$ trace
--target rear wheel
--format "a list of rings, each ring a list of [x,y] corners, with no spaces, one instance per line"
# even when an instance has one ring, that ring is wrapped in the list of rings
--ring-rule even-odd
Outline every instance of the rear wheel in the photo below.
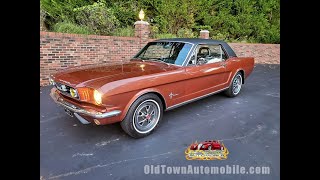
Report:
[[[234,97],[238,95],[240,93],[242,86],[243,80],[241,72],[237,72],[237,73],[233,79],[231,84],[229,88],[225,91],[225,94],[230,97]]]
[[[163,114],[163,107],[162,103],[160,99],[157,95],[153,94],[147,94],[138,98],[130,107],[124,120],[120,123],[123,130],[129,135],[135,138],[141,138],[146,136],[150,134],[156,129],[160,122],[162,118]]]

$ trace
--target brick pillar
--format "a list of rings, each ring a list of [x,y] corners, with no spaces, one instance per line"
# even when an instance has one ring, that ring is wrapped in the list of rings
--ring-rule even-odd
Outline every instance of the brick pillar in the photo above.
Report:
[[[149,23],[145,21],[137,21],[134,23],[135,29],[135,37],[139,37],[140,39],[140,48],[142,47],[148,42],[150,31],[149,27]]]
[[[207,39],[209,39],[209,31],[207,30],[201,30],[200,33],[200,38]]]

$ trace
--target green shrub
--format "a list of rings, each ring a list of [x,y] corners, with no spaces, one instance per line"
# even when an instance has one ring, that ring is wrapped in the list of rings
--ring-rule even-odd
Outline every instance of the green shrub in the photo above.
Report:
[[[77,34],[94,34],[88,27],[82,26],[77,25],[69,22],[58,22],[60,23],[56,23],[53,27],[53,30],[56,32],[66,33]]]
[[[76,22],[81,25],[89,27],[95,34],[104,35],[111,35],[112,31],[119,26],[119,22],[111,9],[107,7],[105,2],[99,0],[99,1],[92,4],[93,5],[88,5],[77,8],[74,9]]]
[[[130,26],[125,27],[127,28],[118,28],[113,31],[112,35],[115,36],[134,36],[134,28]]]
[[[191,29],[184,28],[180,28],[177,33],[177,36],[180,38],[196,38],[195,34],[193,33]]]
[[[210,35],[211,35],[211,39],[220,40],[226,41],[230,40],[228,39],[229,35],[229,33],[223,33],[225,34],[220,33],[216,33],[216,34],[210,32],[209,36]]]
[[[40,22],[44,22],[46,14],[46,13],[41,7],[40,9]]]
[[[211,38],[224,40],[230,42],[248,42],[271,43],[280,43],[280,0],[199,0],[195,1],[185,0],[141,0],[139,1],[131,0],[40,0],[40,7],[46,13],[40,12],[40,23],[49,30],[53,30],[53,26],[58,22],[70,22],[74,25],[82,27],[89,27],[93,34],[106,35],[115,35],[127,36],[131,34],[131,30],[124,28],[131,25],[138,19],[138,14],[141,8],[145,11],[145,21],[150,22],[150,38],[157,38],[186,37],[198,37],[200,30],[209,30]]]
[[[174,34],[166,33],[161,33],[159,34],[155,34],[155,38],[158,39],[175,38],[176,38],[178,37]]]
[[[40,7],[40,29],[41,31],[46,30],[45,23],[44,24],[46,16],[46,12]]]
[[[111,0],[107,1],[106,2],[108,7],[111,8],[114,13],[114,14],[119,21],[120,23],[120,27],[132,26],[137,19],[136,20],[139,10],[141,9],[137,10],[137,9],[133,7],[137,7],[140,2],[132,0]]]
[[[156,36],[159,32],[159,25],[155,24],[151,24],[150,27],[150,37],[152,38],[156,38]]]
[[[73,9],[91,4],[95,1],[92,0],[40,0],[40,8],[46,12],[47,18],[45,19],[45,23],[48,27],[51,30],[56,23],[68,21],[69,22],[74,22],[74,14]]]

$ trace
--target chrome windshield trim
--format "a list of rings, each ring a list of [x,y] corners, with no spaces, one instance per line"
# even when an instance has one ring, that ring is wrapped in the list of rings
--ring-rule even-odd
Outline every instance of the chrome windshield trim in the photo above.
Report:
[[[151,60],[143,60],[143,62],[156,62],[163,63],[168,65],[172,65],[181,67],[181,65],[173,64],[169,63],[159,60],[155,60],[149,59]]]
[[[181,67],[187,66],[185,65],[187,64],[186,61],[187,59],[191,59],[190,58],[189,56],[192,51],[194,51],[194,48],[196,44],[184,41],[175,40],[173,41],[159,40],[154,41],[152,42],[179,42],[187,44],[191,44],[192,45],[185,59],[182,64],[183,65],[177,65]]]
[[[137,58],[137,54],[138,56],[144,49],[148,43],[157,42],[178,42],[192,45],[186,57],[181,65],[175,64],[165,63],[168,64],[173,65],[181,67],[184,67],[185,65],[184,66],[186,59],[189,59],[190,52],[193,51],[195,44],[193,43],[188,42],[184,41],[179,41],[175,40],[171,41],[163,40],[156,40],[154,41],[148,42],[140,51],[131,58],[131,59],[140,59],[138,58]],[[147,62],[149,60],[143,60],[141,59],[143,62]]]
[[[150,42],[181,42],[182,43],[194,45],[194,43],[184,41],[174,40],[169,40],[171,41],[165,40],[157,40],[153,41]]]

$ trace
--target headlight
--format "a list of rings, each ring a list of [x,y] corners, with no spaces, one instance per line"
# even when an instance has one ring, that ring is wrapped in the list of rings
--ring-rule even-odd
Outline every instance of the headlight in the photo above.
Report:
[[[78,96],[77,91],[75,89],[71,88],[70,87],[70,92],[71,96],[77,98]]]
[[[94,99],[97,104],[101,104],[102,102],[102,94],[96,90],[94,90]]]
[[[92,103],[99,105],[102,104],[102,94],[98,91],[94,89],[90,88],[82,87],[84,88],[77,88],[77,95],[78,95],[80,100],[83,101],[89,102]]]

